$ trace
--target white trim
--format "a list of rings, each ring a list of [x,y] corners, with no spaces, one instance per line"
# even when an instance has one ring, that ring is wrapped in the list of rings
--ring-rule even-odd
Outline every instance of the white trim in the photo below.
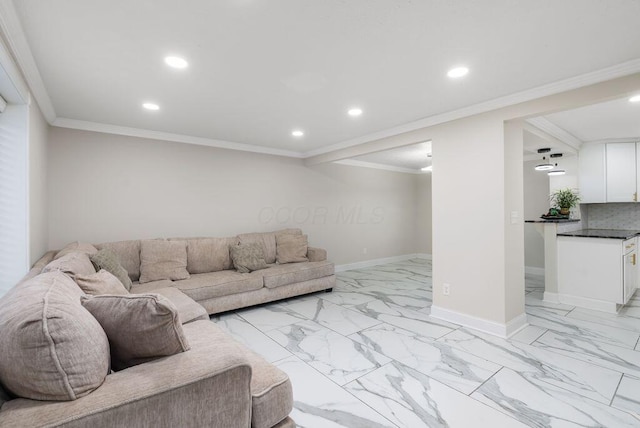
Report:
[[[554,293],[545,291],[543,294],[543,301],[553,303],[560,303],[560,301],[557,293]]]
[[[280,156],[295,158],[302,158],[301,154],[297,152],[259,146],[193,136],[156,131],[91,122],[65,118],[57,118],[52,124],[53,126],[67,128],[120,135],[159,140],[192,144],[226,149],[243,151]]]
[[[640,142],[640,136],[635,137],[615,138],[608,138],[606,139],[596,140],[587,141],[583,144],[590,144],[623,143],[631,143]]]
[[[536,275],[544,276],[545,272],[545,268],[529,266],[525,266],[525,274]]]
[[[414,174],[424,174],[426,173],[419,170],[415,170],[408,168],[399,167],[395,166],[376,163],[348,159],[336,161],[332,163],[344,165],[359,167],[369,168],[374,169],[391,171],[396,172]]]
[[[23,30],[12,1],[4,0],[0,2],[0,30],[4,35],[11,51],[16,59],[17,65],[24,77],[15,78],[15,72],[11,69],[12,79],[14,84],[23,95],[26,104],[27,99],[25,95],[31,91],[36,99],[42,113],[50,124],[56,119],[56,113],[41,76]]]
[[[527,119],[526,122],[533,126],[554,137],[575,150],[578,151],[583,143],[582,141],[569,132],[550,121],[544,117],[538,117]]]
[[[596,310],[604,312],[611,313],[615,314],[621,309],[623,305],[617,304],[613,302],[610,302],[583,297],[563,294],[557,294],[559,303],[567,304],[572,306],[576,306],[588,309]]]
[[[528,325],[526,312],[521,314],[504,324],[492,321],[447,309],[432,304],[431,309],[431,316],[442,320],[503,338],[508,338],[520,331]]]
[[[431,259],[431,255],[422,253],[415,253],[411,254],[408,254],[383,258],[367,260],[358,262],[343,264],[335,266],[335,271],[336,273],[350,270],[361,269],[385,264],[409,260],[417,258],[426,259]]]
[[[323,154],[369,142],[420,129],[478,114],[552,95],[590,85],[640,72],[640,59],[636,59],[610,67],[602,69],[538,87],[445,113],[432,116],[385,130],[342,142],[304,153],[304,157],[307,158]]]

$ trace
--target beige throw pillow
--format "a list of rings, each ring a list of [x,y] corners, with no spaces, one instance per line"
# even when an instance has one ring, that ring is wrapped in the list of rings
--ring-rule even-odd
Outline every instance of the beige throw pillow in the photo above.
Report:
[[[308,261],[307,255],[308,241],[307,235],[281,234],[283,235],[276,235],[276,259],[279,264],[282,264],[298,262],[304,262]]]
[[[234,266],[239,273],[248,273],[252,271],[263,269],[268,267],[265,261],[263,246],[258,242],[252,242],[254,243],[249,243],[230,246],[230,253]]]
[[[144,240],[141,245],[141,262],[139,283],[143,283],[160,280],[179,280],[191,278],[187,269],[187,246],[185,241]]]
[[[90,275],[76,275],[74,279],[76,283],[86,294],[93,295],[111,294],[114,295],[125,295],[129,293],[119,279],[109,272],[101,268],[97,273]]]
[[[98,250],[91,244],[76,241],[66,245],[66,246],[55,255],[54,260],[58,259],[67,254],[73,252],[81,252],[89,255],[97,253]]]
[[[0,382],[6,390],[19,397],[41,400],[63,401],[74,400],[90,393],[101,385],[109,372],[109,343],[106,335],[98,322],[80,303],[82,292],[72,279],[60,271],[53,271],[35,276],[9,291],[0,301]],[[34,421],[26,421],[24,425],[31,425]]]
[[[183,332],[177,309],[169,300],[157,294],[130,294],[121,296],[110,295],[90,296],[82,296],[82,304],[98,321],[106,333],[111,347],[112,368],[119,370],[165,356],[172,355],[189,350],[189,345]]]
[[[45,273],[55,271],[60,271],[72,277],[79,275],[90,275],[96,273],[96,271],[87,254],[80,252],[70,252],[63,256],[52,261],[44,267],[41,273]]]
[[[131,288],[132,282],[125,268],[122,266],[118,256],[113,250],[104,248],[89,257],[96,270],[104,269],[116,277],[120,281],[128,292]]]

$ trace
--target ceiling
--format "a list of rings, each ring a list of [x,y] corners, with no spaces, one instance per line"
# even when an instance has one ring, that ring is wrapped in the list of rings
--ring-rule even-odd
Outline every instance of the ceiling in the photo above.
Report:
[[[640,30],[640,2],[636,0],[542,0],[527,2],[496,0],[472,2],[465,0],[334,0],[312,1],[290,0],[182,0],[76,0],[54,1],[30,0],[0,0],[4,15],[0,20],[38,101],[51,124],[89,129],[125,127],[196,138],[219,146],[252,148],[303,157],[375,138],[379,132],[424,119],[640,59]],[[162,62],[166,55],[180,55],[190,63],[185,70],[170,69]],[[447,70],[458,65],[469,66],[470,74],[456,81],[447,77]],[[575,121],[558,113],[548,119],[570,129]],[[147,100],[161,105],[155,113],[140,108]],[[363,109],[361,117],[349,117],[345,112],[354,105]],[[299,139],[291,136],[292,129],[301,129],[306,134]]]

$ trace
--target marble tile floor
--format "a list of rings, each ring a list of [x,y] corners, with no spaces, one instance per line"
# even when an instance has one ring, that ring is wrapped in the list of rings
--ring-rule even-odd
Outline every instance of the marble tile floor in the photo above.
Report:
[[[543,302],[544,278],[536,275],[525,275],[525,301],[530,325],[506,340],[431,318],[431,262],[422,258],[340,273],[333,293],[319,293],[211,317],[237,339],[285,371],[291,378],[294,390],[294,408],[292,415],[299,427],[412,427],[640,427],[640,293],[617,315]]]

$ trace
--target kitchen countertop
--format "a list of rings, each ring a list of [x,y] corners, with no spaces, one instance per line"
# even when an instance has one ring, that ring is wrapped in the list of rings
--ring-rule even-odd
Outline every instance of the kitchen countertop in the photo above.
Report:
[[[615,239],[619,239],[623,240],[630,239],[640,234],[640,230],[625,230],[603,229],[584,229],[570,232],[558,233],[557,236],[579,237],[596,238]]]
[[[541,224],[548,223],[571,223],[578,222],[581,220],[579,219],[544,219],[540,218],[542,219],[529,220],[525,220],[525,223],[543,223]]]

